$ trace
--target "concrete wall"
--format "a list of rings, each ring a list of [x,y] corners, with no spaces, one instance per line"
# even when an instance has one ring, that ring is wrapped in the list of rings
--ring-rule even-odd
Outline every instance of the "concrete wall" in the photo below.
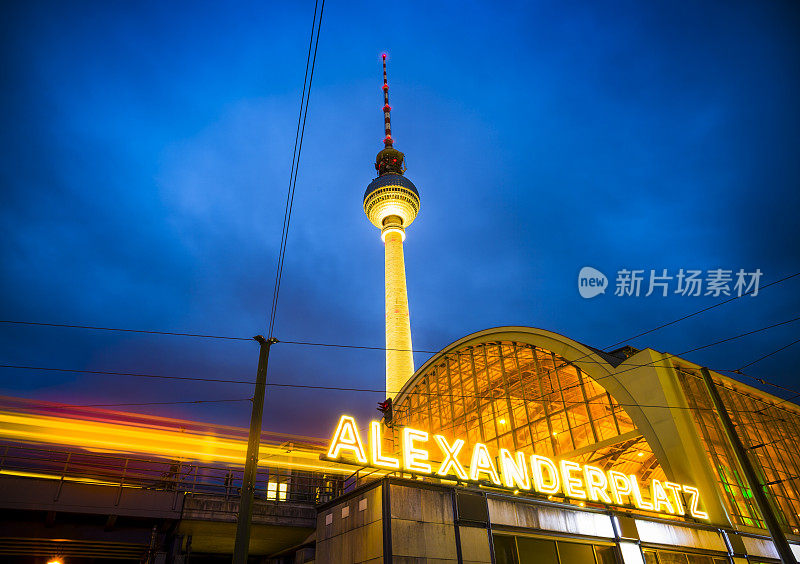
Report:
[[[341,502],[323,506],[318,509],[316,557],[316,564],[373,564],[390,562],[397,564],[488,564],[492,562],[488,531],[485,525],[466,523],[457,524],[454,518],[454,490],[450,488],[432,487],[417,482],[387,481],[373,483],[343,498]],[[461,550],[461,561],[459,557],[459,537]]]
[[[456,536],[454,526],[452,496],[451,492],[391,484],[390,489],[391,511],[391,538],[393,563],[416,563],[420,557],[426,562],[447,563],[457,563]]]
[[[366,563],[374,564],[383,562],[383,510],[381,481],[355,495],[344,498],[341,502],[328,506],[318,511],[317,524],[316,564]]]

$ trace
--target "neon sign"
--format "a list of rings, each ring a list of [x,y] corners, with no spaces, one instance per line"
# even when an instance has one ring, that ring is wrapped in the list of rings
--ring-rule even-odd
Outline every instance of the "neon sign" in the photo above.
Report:
[[[479,483],[489,483],[494,486],[549,495],[562,495],[568,498],[621,506],[632,504],[638,509],[678,515],[690,514],[696,519],[708,519],[708,513],[700,509],[700,494],[696,487],[651,478],[650,484],[640,484],[636,475],[612,470],[606,471],[593,465],[584,465],[568,460],[555,461],[545,456],[518,451],[513,453],[504,448],[499,449],[498,456],[494,458],[487,445],[480,443],[473,444],[469,465],[463,466],[461,455],[466,443],[461,439],[450,441],[442,435],[406,427],[401,432],[401,457],[392,457],[382,451],[382,424],[377,420],[369,424],[368,451],[366,451],[353,416],[342,415],[338,423],[325,459],[367,465],[378,468]],[[427,447],[430,443],[436,445],[442,457],[441,462],[433,460]],[[650,494],[645,497],[643,487]]]

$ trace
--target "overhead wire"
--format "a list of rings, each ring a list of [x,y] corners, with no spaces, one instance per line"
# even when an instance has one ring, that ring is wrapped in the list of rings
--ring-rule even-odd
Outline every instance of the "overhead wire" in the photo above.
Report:
[[[58,368],[13,365],[0,365],[0,368],[12,368],[94,374],[103,374],[152,378],[245,384],[253,384],[254,382],[247,380],[170,376],[138,373],[78,370]],[[250,338],[181,332],[171,332],[75,325],[6,320],[0,320],[0,323],[62,327],[171,335],[236,340],[251,340]],[[800,396],[799,392],[741,372],[742,368],[751,365],[796,343],[796,341],[753,361],[737,369],[716,369],[721,372],[730,372],[751,378],[763,384],[774,386],[796,394],[796,395],[781,402],[790,401]],[[795,318],[718,341],[676,354],[669,354],[666,358],[675,357],[727,342],[751,334],[796,321],[800,318]],[[324,343],[305,341],[287,341],[278,342],[300,345],[375,350],[407,350],[373,346]],[[295,384],[269,384],[280,387],[293,387],[315,389],[326,389],[348,391],[381,392],[377,390],[361,388],[346,388],[331,386],[307,386]],[[646,333],[651,332],[678,322],[733,300],[741,296],[733,298],[662,325]],[[598,380],[625,372],[639,367],[651,365],[658,361],[652,361],[643,365],[627,365],[626,369],[606,376],[598,376],[593,379]],[[605,364],[605,362],[586,359],[592,352],[568,362],[572,364],[583,363]],[[777,284],[795,277],[798,273],[780,279],[761,287],[764,288]],[[552,367],[547,371],[548,375],[567,364]],[[440,351],[432,351],[417,349],[413,351],[434,354]],[[454,353],[443,353],[445,357]]]
[[[730,298],[681,317],[672,321],[660,325],[654,328],[637,334],[625,339],[604,347],[604,349],[609,349],[622,344],[633,340],[637,338],[654,332],[682,321],[703,313],[710,310],[759,291],[771,286],[778,284],[795,277],[800,276],[800,271],[760,287]]]
[[[75,408],[98,407],[114,407],[168,405],[189,404],[223,403],[234,402],[252,401],[252,398],[234,398],[230,399],[187,400],[158,402],[142,402],[120,403],[105,403],[83,404],[71,404],[47,405],[45,409],[66,409]]]
[[[252,341],[252,338],[219,335],[184,332],[177,332],[150,330],[110,327],[95,326],[72,324],[65,324],[38,322],[15,320],[0,320],[1,324],[9,324],[33,326],[40,326],[64,328],[73,328],[114,332],[122,332],[174,336],[214,339],[244,341]]]
[[[318,47],[319,37],[324,9],[324,0],[322,2],[317,21],[317,1],[315,1],[314,17],[312,21],[311,36],[309,42],[308,52],[301,103],[291,169],[284,214],[284,218],[273,292],[273,296],[268,326],[268,339],[272,338],[273,334],[286,251],[298,173],[310,98]],[[311,58],[312,40],[314,44],[313,58]],[[315,40],[314,27],[315,22],[317,25]],[[310,76],[309,73],[309,59],[311,59],[310,66]]]
[[[147,378],[222,383],[247,384],[251,385],[255,382],[249,380],[243,380],[165,375],[131,372],[90,370],[8,364],[0,364],[0,368],[63,372],[138,377]],[[270,382],[267,386],[288,388],[377,393],[383,393],[383,390],[366,388],[337,386],[327,386],[304,384]],[[679,354],[683,354],[713,346],[795,321],[800,320],[798,317],[720,340],[694,348]],[[643,364],[632,365],[621,371],[591,378],[596,381],[641,367],[649,366],[672,357],[677,357],[678,354],[669,354],[662,358]],[[495,396],[480,396],[476,394],[465,394],[414,392],[414,394],[455,398],[459,397],[473,399],[495,399]],[[583,385],[579,383],[575,385],[560,388],[561,392]],[[533,401],[546,398],[547,394],[526,399]],[[570,364],[566,363],[548,370],[554,371]],[[652,406],[656,407],[669,407],[667,406]]]
[[[798,343],[800,343],[800,339],[796,339],[788,344],[758,358],[741,366],[733,372],[738,372],[748,367],[780,352]],[[767,381],[761,381],[765,384],[769,384]]]

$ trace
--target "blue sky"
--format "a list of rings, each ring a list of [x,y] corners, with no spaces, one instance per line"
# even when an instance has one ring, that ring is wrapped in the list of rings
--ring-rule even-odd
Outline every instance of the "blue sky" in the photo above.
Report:
[[[576,273],[588,264],[613,277],[619,269],[762,269],[762,285],[799,271],[798,244],[800,100],[800,12],[794,2],[664,3],[611,2],[455,3],[406,2],[392,5],[329,1],[325,8],[275,333],[279,339],[380,346],[383,342],[383,247],[360,207],[382,136],[380,52],[388,50],[394,137],[422,198],[422,211],[408,233],[405,250],[414,347],[434,351],[473,331],[500,325],[528,325],[548,329],[600,348],[719,301],[710,297],[579,297]],[[0,273],[2,318],[243,336],[264,332],[271,297],[313,2],[249,3],[18,3],[8,8],[2,26]],[[0,363],[252,380],[257,358],[256,344],[0,325]],[[252,394],[249,386],[173,383],[129,378],[1,369],[0,394],[57,401],[95,403],[243,398]],[[629,344],[675,353],[794,317],[800,308],[800,276]],[[271,381],[376,388],[383,386],[382,352],[307,348],[284,344],[272,349]],[[338,412],[371,413],[379,395],[271,389],[266,404],[265,429],[325,436]],[[799,337],[800,325],[791,324],[689,355],[690,360],[716,368],[736,368]],[[149,413],[245,426],[248,403],[138,408]],[[793,387],[800,344],[753,366],[747,373]]]

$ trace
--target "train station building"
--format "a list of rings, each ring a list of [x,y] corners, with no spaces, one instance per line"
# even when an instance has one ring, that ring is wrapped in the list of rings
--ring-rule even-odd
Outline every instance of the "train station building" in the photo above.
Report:
[[[639,350],[626,347],[608,354],[549,331],[523,327],[503,327],[472,334],[446,347],[418,369],[395,398],[391,428],[380,422],[382,447],[377,458],[375,437],[360,420],[356,426],[367,464],[361,464],[351,432],[333,431],[330,445],[342,447],[327,454],[361,466],[349,480],[346,494],[319,507],[316,537],[316,562],[612,563],[637,564],[779,562],[779,556],[754,499],[753,488],[763,487],[796,556],[800,554],[800,498],[796,476],[800,475],[800,411],[797,406],[718,373],[710,373],[713,385],[747,449],[761,483],[749,484],[737,459],[700,367],[681,358],[649,349]],[[463,471],[437,472],[457,442]],[[475,455],[474,445],[484,445],[491,462]],[[414,444],[402,444],[410,427]],[[574,464],[567,475],[560,464]],[[516,470],[527,466],[527,480]],[[542,460],[555,462],[556,473]],[[469,464],[481,466],[476,474]]]

